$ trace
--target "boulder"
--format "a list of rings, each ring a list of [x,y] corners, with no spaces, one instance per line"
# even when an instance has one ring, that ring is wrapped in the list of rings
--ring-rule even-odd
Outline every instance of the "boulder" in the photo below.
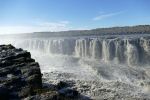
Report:
[[[66,97],[73,98],[77,98],[79,95],[78,91],[75,90],[70,88],[64,88],[58,91],[58,92],[61,96]]]
[[[59,90],[65,88],[69,86],[69,84],[63,81],[59,81],[56,85],[56,88]]]

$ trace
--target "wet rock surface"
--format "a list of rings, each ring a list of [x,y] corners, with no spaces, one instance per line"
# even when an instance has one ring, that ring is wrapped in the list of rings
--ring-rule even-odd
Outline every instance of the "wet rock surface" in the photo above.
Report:
[[[84,100],[86,99],[82,98],[80,94],[67,83],[62,81],[60,81],[56,84],[52,84],[48,83],[48,85],[42,85],[42,76],[41,71],[39,65],[35,60],[31,58],[30,52],[25,51],[21,49],[17,49],[11,45],[0,45],[0,100],[23,100],[21,99],[30,100]]]
[[[46,74],[46,77],[42,79],[44,83],[48,83],[54,84],[54,86],[50,86],[48,87],[53,87],[57,86],[59,88],[66,87],[68,88],[60,89],[60,93],[67,95],[67,94],[69,95],[71,93],[73,94],[73,92],[68,93],[65,90],[74,89],[79,92],[77,93],[83,95],[82,96],[81,98],[84,98],[84,100],[119,100],[150,100],[150,93],[148,89],[147,92],[142,88],[144,87],[147,89],[149,82],[145,82],[142,84],[140,85],[144,85],[142,87],[137,84],[137,85],[127,82],[123,81],[111,80],[91,80],[75,80],[73,76],[73,78],[68,78],[64,76],[63,75],[61,79],[58,78],[61,76],[53,75],[52,79],[50,76],[51,74],[50,72],[48,76],[48,73],[43,74],[43,78]],[[56,73],[52,72],[54,73],[52,74],[58,74]],[[61,90],[64,90],[62,93]],[[144,86],[148,85],[147,86],[147,87]],[[57,80],[58,82],[55,81]],[[76,92],[74,92],[75,93],[76,95]],[[46,84],[48,85],[50,84]],[[67,73],[66,74],[67,76]]]
[[[31,95],[35,95],[34,90],[42,88],[42,84],[41,73],[39,65],[33,58],[32,60],[30,53],[21,49],[17,49],[11,45],[0,45],[0,100],[15,99],[20,99]]]

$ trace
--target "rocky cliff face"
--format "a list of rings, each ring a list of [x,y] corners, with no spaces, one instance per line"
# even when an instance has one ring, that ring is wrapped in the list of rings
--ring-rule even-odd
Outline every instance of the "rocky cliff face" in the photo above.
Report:
[[[39,64],[33,59],[31,57],[30,53],[21,49],[17,49],[11,45],[0,45],[0,100],[11,99],[19,99],[24,98],[31,95],[34,95],[34,91],[41,88],[42,86],[41,72],[40,69]]]
[[[42,76],[41,71],[39,65],[35,60],[31,58],[30,52],[25,51],[22,49],[17,49],[11,45],[0,45],[0,100],[20,100],[24,99],[25,100],[75,100],[79,99],[82,100],[86,100],[88,99],[84,97],[80,95],[79,95],[78,91],[75,90],[70,87],[67,83],[63,82],[58,82],[58,84],[49,84],[50,87],[44,86],[42,86]]]

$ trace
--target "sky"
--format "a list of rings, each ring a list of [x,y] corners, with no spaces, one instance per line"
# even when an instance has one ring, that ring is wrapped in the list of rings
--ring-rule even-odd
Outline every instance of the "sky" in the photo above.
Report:
[[[111,27],[120,26],[130,26],[137,25],[150,24],[150,0],[0,0],[0,34],[25,33],[35,32],[46,31],[56,31],[77,30],[81,30],[99,28]]]

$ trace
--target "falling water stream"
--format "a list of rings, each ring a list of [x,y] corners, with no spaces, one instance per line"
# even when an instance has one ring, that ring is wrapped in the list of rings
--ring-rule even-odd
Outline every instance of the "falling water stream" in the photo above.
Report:
[[[93,86],[99,83],[94,83],[99,81],[103,83],[104,82],[108,82],[103,85],[106,88],[112,88],[112,90],[117,89],[111,81],[115,83],[119,81],[119,82],[126,83],[122,86],[122,90],[118,90],[120,94],[126,93],[126,95],[131,92],[135,97],[140,93],[139,97],[145,97],[149,98],[150,82],[150,38],[142,37],[88,37],[78,38],[80,37],[72,38],[66,38],[39,38],[17,39],[12,38],[8,39],[4,38],[0,40],[0,44],[12,44],[19,48],[25,49],[31,52],[33,58],[39,62],[42,72],[47,74],[43,77],[46,77],[52,80],[76,80],[89,81],[89,82],[93,81],[95,82],[90,84]],[[95,97],[99,95],[97,90],[91,90],[91,92],[85,94]],[[125,86],[127,90],[124,90]],[[129,91],[127,88],[131,88]],[[92,93],[98,93],[97,94]]]

